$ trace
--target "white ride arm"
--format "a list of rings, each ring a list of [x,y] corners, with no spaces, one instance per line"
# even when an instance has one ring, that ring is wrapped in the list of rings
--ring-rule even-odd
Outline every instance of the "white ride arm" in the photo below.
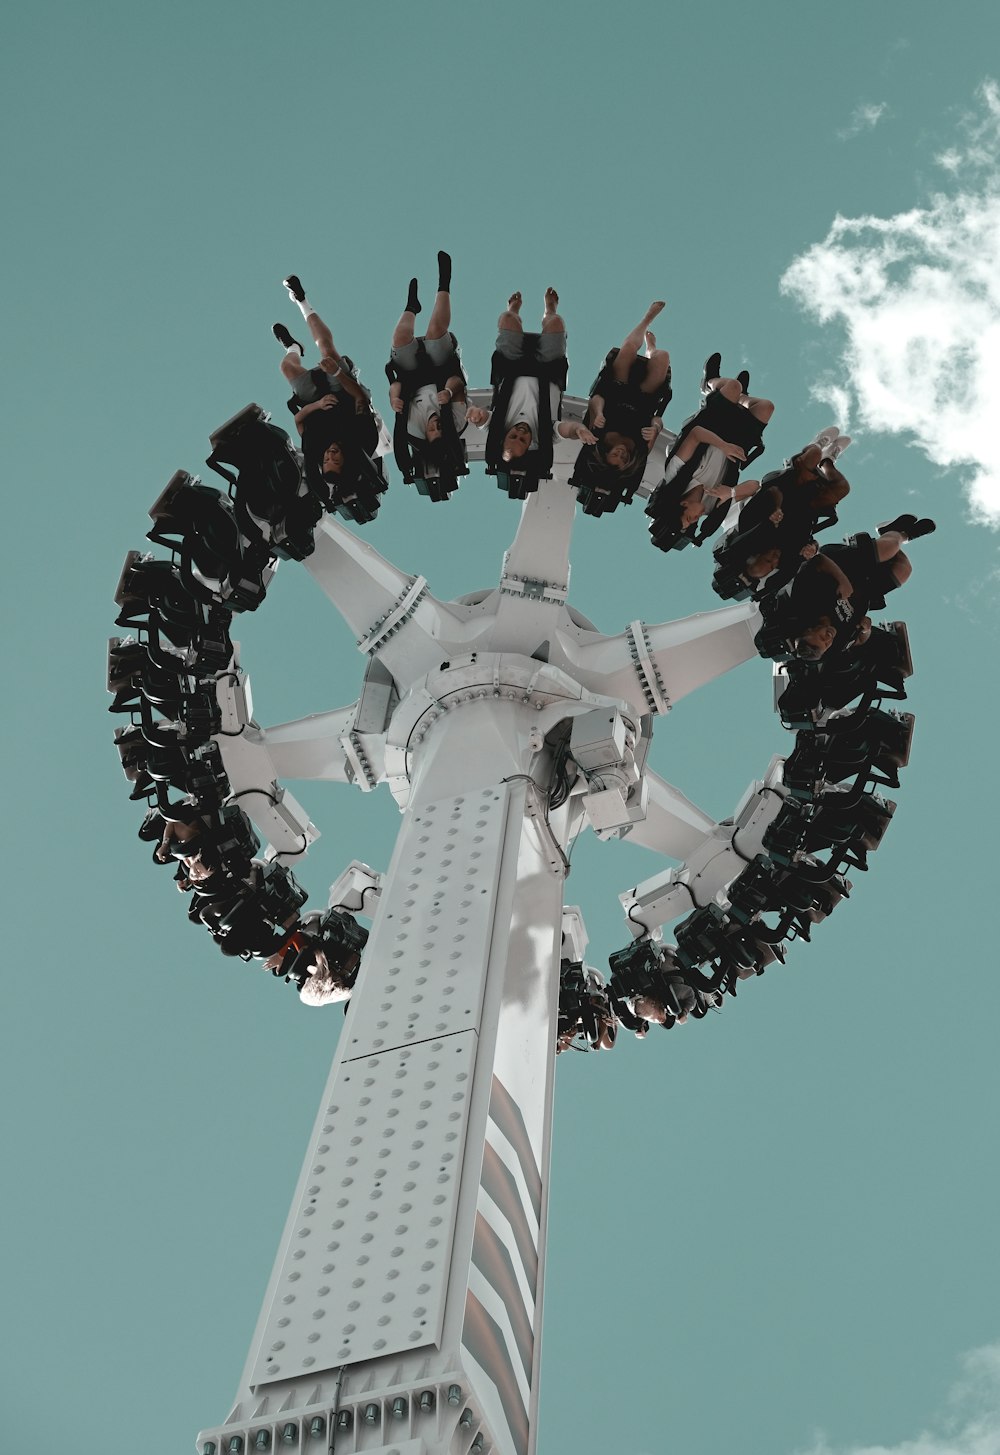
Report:
[[[528,496],[524,502],[516,535],[504,558],[501,588],[506,594],[518,593],[545,601],[562,603],[566,598],[570,575],[569,548],[576,504],[576,492],[558,479]],[[580,446],[573,441],[574,454]]]
[[[634,621],[625,633],[578,643],[564,633],[561,641],[575,677],[585,688],[630,701],[641,712],[663,713],[687,694],[757,655],[753,640],[760,623],[758,608],[748,602],[654,626]]]
[[[680,861],[687,860],[716,827],[715,821],[670,784],[647,768],[644,776],[649,789],[645,818],[633,824],[627,836],[627,841]]]
[[[216,739],[232,791],[231,800],[239,803],[270,848],[269,857],[297,857],[319,837],[319,832],[302,806],[277,783],[278,770],[272,758],[265,734],[254,721],[250,680],[239,664],[239,642],[234,647],[231,669],[218,677],[216,688],[221,714],[221,731]]]
[[[731,820],[713,826],[679,869],[665,871],[639,884],[620,896],[630,931],[637,937],[656,930],[690,911],[724,897],[727,888],[761,849],[766,830],[779,812],[787,795],[781,781],[782,758],[774,758],[765,779],[751,784]]]
[[[251,723],[238,737],[222,738],[219,744],[224,765],[233,791],[230,801],[237,800],[278,858],[286,854],[296,858],[320,836],[306,811],[277,781],[277,772],[262,731]]]
[[[342,526],[327,518],[315,530],[315,549],[304,565],[356,635],[359,651],[378,655],[396,680],[406,684],[432,670],[442,660],[442,639],[461,637],[463,624],[448,607],[430,595],[424,577],[407,575]]]
[[[276,775],[281,778],[326,780],[347,783],[353,781],[345,752],[340,739],[352,727],[357,713],[357,702],[347,707],[312,715],[265,729],[263,735]]]

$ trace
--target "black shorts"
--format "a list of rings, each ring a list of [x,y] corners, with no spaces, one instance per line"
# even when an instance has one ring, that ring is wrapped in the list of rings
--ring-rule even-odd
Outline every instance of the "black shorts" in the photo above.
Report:
[[[854,587],[854,600],[867,602],[860,614],[870,611],[885,608],[885,596],[900,586],[894,575],[893,560],[879,562],[875,538],[863,533],[849,538],[849,544],[825,546],[824,551],[843,571]]]

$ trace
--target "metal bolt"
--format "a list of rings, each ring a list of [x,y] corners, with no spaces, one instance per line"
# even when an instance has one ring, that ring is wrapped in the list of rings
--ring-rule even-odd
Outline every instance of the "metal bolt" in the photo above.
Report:
[[[234,1435],[229,1439],[228,1450],[231,1455],[242,1455],[244,1444],[242,1436],[238,1435]]]
[[[353,1422],[353,1415],[351,1410],[345,1409],[338,1413],[336,1424],[338,1429],[346,1431],[351,1429]]]
[[[202,1455],[216,1455],[217,1447],[214,1441],[206,1441],[202,1450]]]
[[[271,1436],[269,1430],[262,1429],[257,1432],[254,1443],[254,1450],[266,1451],[270,1449],[271,1443]]]
[[[473,1422],[473,1415],[471,1409],[466,1407],[463,1411],[459,1421],[460,1426],[464,1428],[470,1428]]]
[[[483,1450],[484,1446],[484,1438],[481,1432],[477,1435],[470,1448],[470,1452],[479,1452]]]
[[[281,1436],[283,1443],[290,1444],[295,1444],[298,1433],[298,1426],[293,1422],[287,1422],[282,1429]]]
[[[393,1402],[392,1407],[392,1413],[395,1418],[400,1419],[405,1418],[407,1414],[407,1402],[405,1398],[401,1397],[397,1397]]]
[[[311,1420],[309,1430],[310,1436],[317,1438],[322,1436],[325,1431],[325,1422],[323,1416],[316,1416]]]
[[[364,1411],[364,1421],[370,1424],[374,1424],[379,1421],[380,1411],[377,1403],[372,1402],[366,1405]]]
[[[454,1384],[448,1387],[447,1398],[449,1405],[456,1406],[462,1401],[462,1390],[460,1385]]]
[[[435,1402],[434,1392],[431,1390],[424,1390],[419,1397],[419,1407],[421,1411],[428,1412],[433,1410]]]

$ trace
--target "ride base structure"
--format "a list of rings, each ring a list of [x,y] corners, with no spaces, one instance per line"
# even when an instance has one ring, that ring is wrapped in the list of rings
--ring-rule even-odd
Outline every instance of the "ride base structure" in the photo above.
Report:
[[[552,477],[527,499],[497,587],[449,603],[433,598],[423,578],[404,574],[340,524],[325,519],[306,567],[354,632],[367,664],[360,699],[349,707],[265,730],[255,724],[242,668],[229,673],[217,688],[229,734],[218,739],[233,789],[289,777],[353,782],[365,792],[386,781],[403,813],[388,873],[368,879],[376,900],[373,925],[237,1393],[228,1419],[198,1436],[202,1455],[270,1450],[407,1455],[529,1455],[535,1450],[560,960],[581,959],[585,938],[578,912],[563,910],[567,850],[588,823],[604,838],[623,836],[674,859],[747,863],[755,845],[732,852],[732,836],[645,765],[653,721],[686,694],[753,656],[758,609],[750,602],[651,627],[635,620],[620,635],[604,636],[568,604],[569,544],[577,496],[568,481],[576,444],[558,445]],[[278,807],[252,799],[247,808],[279,852],[316,835],[299,807],[286,796]],[[737,821],[755,841],[783,804],[781,793],[758,782]],[[557,809],[549,801],[567,733],[580,773]],[[671,871],[630,903],[665,904]],[[731,864],[706,874],[707,898],[735,872]]]

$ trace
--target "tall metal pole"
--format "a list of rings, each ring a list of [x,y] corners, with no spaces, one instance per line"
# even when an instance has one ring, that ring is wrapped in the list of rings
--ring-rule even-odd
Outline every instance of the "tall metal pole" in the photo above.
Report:
[[[296,1425],[297,1448],[324,1450],[327,1434],[307,1435],[314,1419],[333,1423],[337,1452],[386,1448],[439,1451],[479,1449],[528,1454],[535,1424],[563,876],[544,818],[527,812],[533,789],[523,776],[531,765],[534,706],[491,699],[467,701],[428,731],[359,980],[292,1205],[228,1432],[211,1430],[200,1438],[227,1452],[234,1432],[251,1448],[262,1428],[277,1443],[285,1426]]]

